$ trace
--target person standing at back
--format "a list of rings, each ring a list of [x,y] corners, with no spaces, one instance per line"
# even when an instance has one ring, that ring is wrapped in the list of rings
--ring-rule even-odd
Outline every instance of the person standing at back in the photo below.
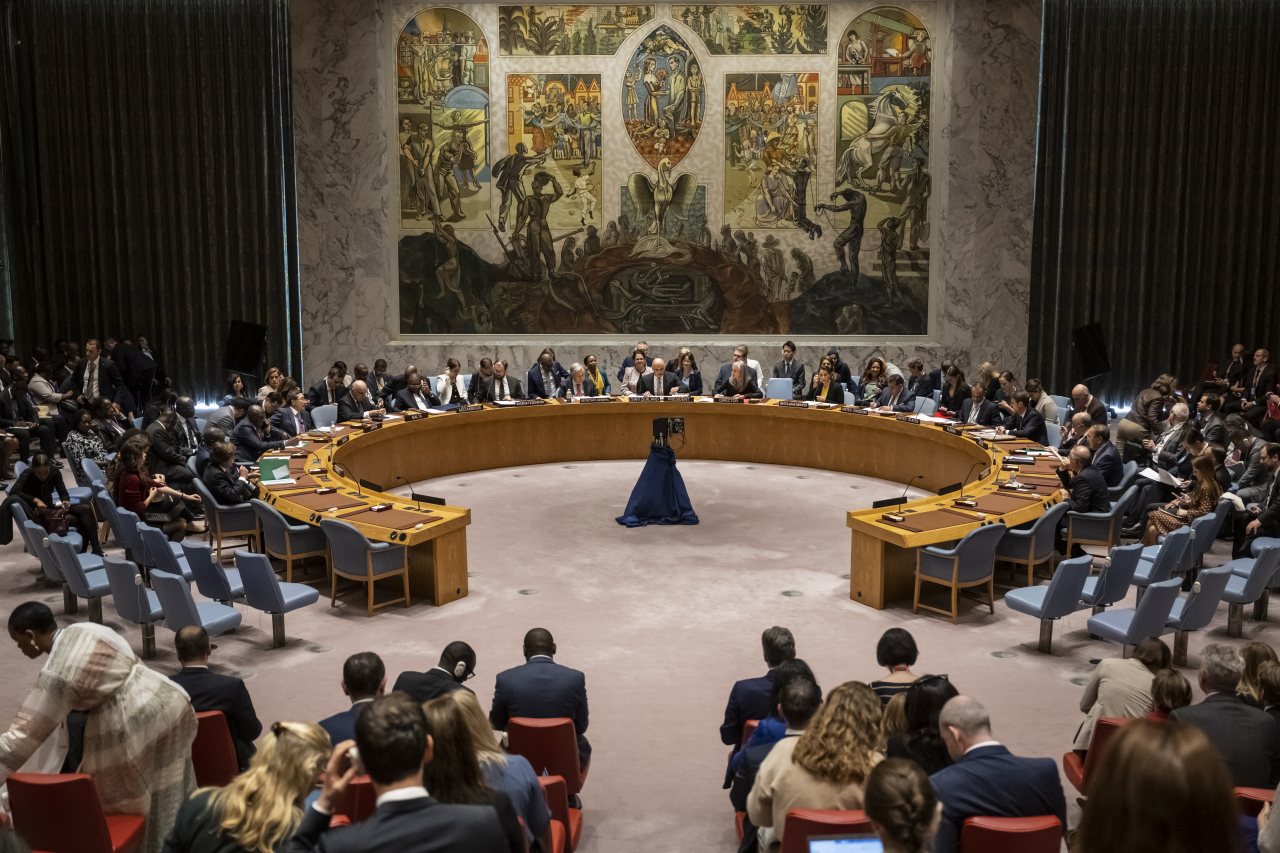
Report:
[[[490,721],[496,730],[505,731],[511,717],[552,718],[566,717],[573,721],[578,743],[580,765],[584,770],[590,763],[591,747],[585,736],[588,723],[588,708],[584,673],[554,662],[557,647],[550,632],[543,628],[534,628],[527,632],[522,646],[526,664],[499,673],[496,680],[495,694],[490,713]]]

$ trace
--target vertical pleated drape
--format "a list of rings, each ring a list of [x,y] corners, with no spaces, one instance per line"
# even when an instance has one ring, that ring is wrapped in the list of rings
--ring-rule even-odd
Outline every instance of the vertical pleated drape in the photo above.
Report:
[[[1194,383],[1206,361],[1224,361],[1233,342],[1274,349],[1280,341],[1280,297],[1276,290],[1280,252],[1280,32],[1280,0],[1045,0],[1029,339],[1029,373],[1062,395],[1082,376],[1070,339],[1072,328],[1097,321],[1102,327],[1113,371],[1091,388],[1111,404],[1125,403],[1166,370]]]
[[[223,347],[230,322],[241,319],[270,327],[265,361],[300,377],[301,356],[288,8],[286,0],[10,0],[5,22],[5,173],[16,340],[21,352],[59,339],[148,336],[178,388],[204,400],[221,394]]]

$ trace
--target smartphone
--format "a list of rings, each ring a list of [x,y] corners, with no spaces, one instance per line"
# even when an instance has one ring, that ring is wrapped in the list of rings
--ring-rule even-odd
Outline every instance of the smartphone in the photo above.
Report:
[[[347,751],[347,756],[351,763],[356,770],[357,775],[366,775],[359,753],[358,747],[353,746]]]

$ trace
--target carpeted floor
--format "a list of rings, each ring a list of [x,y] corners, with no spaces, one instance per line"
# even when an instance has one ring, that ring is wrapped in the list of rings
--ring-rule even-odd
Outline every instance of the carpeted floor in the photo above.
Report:
[[[330,610],[326,595],[316,606],[288,616],[289,646],[272,650],[270,619],[246,609],[243,629],[215,641],[214,668],[244,676],[262,720],[314,720],[344,708],[339,671],[347,655],[372,649],[384,657],[391,682],[401,670],[430,668],[445,643],[462,638],[478,649],[478,676],[469,683],[487,708],[496,672],[521,663],[521,636],[534,625],[551,629],[559,645],[558,662],[585,671],[591,705],[592,770],[584,791],[583,853],[659,848],[672,851],[732,850],[735,843],[731,806],[721,786],[727,750],[717,736],[732,681],[764,673],[758,636],[770,624],[789,627],[825,691],[846,681],[877,678],[873,647],[883,630],[896,625],[912,631],[922,651],[917,673],[946,673],[961,691],[978,697],[991,711],[996,736],[1017,753],[1062,759],[1083,716],[1076,707],[1093,658],[1118,655],[1118,648],[1087,639],[1084,611],[1058,625],[1053,657],[1037,653],[1038,623],[997,604],[995,614],[964,602],[959,626],[937,616],[912,616],[909,602],[878,613],[848,599],[849,541],[843,513],[902,493],[902,485],[816,470],[702,461],[679,462],[700,526],[627,529],[615,524],[644,462],[619,461],[504,469],[431,480],[423,490],[474,510],[468,535],[471,595],[440,610],[421,603],[365,618],[361,594]],[[0,614],[30,597],[45,600],[60,614],[60,593],[41,585],[36,560],[16,542],[0,550]],[[0,679],[11,685],[0,699],[0,720],[11,720],[40,666],[9,646],[0,656]],[[159,628],[157,670],[176,672],[171,631]],[[1212,631],[1192,637],[1191,666],[1204,642],[1226,640],[1224,604]],[[118,621],[108,600],[104,617],[140,650],[139,630]],[[1276,626],[1246,622],[1245,636],[1277,643]],[[1078,818],[1074,790],[1067,787],[1072,823]],[[1209,562],[1222,562],[1227,548],[1219,542]]]

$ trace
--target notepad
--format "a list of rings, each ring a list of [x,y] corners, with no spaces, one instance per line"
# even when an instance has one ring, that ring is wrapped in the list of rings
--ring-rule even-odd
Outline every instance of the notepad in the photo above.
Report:
[[[264,484],[272,484],[282,481],[290,481],[290,467],[288,458],[272,457],[264,457],[259,460],[260,481]]]

